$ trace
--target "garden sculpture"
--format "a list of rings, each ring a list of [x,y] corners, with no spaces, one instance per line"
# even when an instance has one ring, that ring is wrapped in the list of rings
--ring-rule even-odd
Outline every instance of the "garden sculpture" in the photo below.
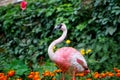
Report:
[[[65,24],[63,23],[62,23],[60,24],[54,27],[56,28],[53,29],[57,30],[55,29],[59,29],[63,31],[63,33],[61,37],[53,41],[50,45],[48,49],[48,54],[50,59],[54,62],[55,62],[55,63],[58,67],[59,68],[62,70],[62,80],[65,80],[65,73],[70,72],[71,72],[72,76],[72,80],[76,80],[75,75],[75,74],[79,72],[83,72],[87,74],[88,73],[91,71],[89,70],[85,59],[80,52],[75,49],[71,47],[63,47],[59,49],[55,52],[53,51],[53,47],[57,44],[63,41],[65,38],[67,34],[67,29]]]

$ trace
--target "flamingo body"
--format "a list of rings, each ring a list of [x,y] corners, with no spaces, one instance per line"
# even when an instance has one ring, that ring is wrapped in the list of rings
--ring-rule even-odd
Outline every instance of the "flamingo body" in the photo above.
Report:
[[[63,47],[59,49],[55,52],[53,51],[53,47],[57,44],[63,41],[65,38],[67,34],[67,29],[65,24],[63,23],[58,25],[54,28],[57,29],[59,29],[63,31],[63,34],[61,35],[62,36],[52,42],[49,46],[48,49],[48,54],[51,60],[56,63],[58,67],[62,70],[63,74],[63,80],[64,80],[64,73],[67,72],[72,72],[73,78],[72,76],[72,80],[76,80],[75,77],[75,73],[79,72],[83,72],[88,73],[90,72],[88,68],[87,64],[84,58],[81,54],[80,52],[75,49],[71,47]]]
[[[82,66],[81,65],[77,60],[77,59],[85,61],[83,62],[86,63],[83,56],[80,54],[80,52],[75,49],[71,47],[64,47],[59,49],[55,52],[54,59],[54,61],[60,69],[64,72],[66,72],[70,70],[71,68],[72,70],[75,69],[77,73],[78,72],[82,72],[83,70]]]

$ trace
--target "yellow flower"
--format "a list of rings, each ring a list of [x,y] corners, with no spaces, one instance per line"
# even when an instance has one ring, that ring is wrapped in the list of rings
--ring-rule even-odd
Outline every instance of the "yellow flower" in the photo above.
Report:
[[[72,42],[70,40],[66,40],[66,44],[70,44]]]
[[[85,55],[85,49],[81,49],[80,52],[82,55]]]
[[[91,53],[93,51],[90,49],[89,48],[86,52],[86,54]]]
[[[56,48],[56,46],[54,46],[53,49],[54,51]]]
[[[54,46],[53,49],[54,52],[56,50],[56,46]]]

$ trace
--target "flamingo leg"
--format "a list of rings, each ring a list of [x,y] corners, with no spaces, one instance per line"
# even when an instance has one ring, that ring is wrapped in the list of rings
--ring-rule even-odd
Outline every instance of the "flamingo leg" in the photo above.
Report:
[[[76,69],[74,69],[72,75],[72,80],[76,80],[76,75],[75,77]]]
[[[62,80],[65,80],[65,73],[63,71],[62,76]]]

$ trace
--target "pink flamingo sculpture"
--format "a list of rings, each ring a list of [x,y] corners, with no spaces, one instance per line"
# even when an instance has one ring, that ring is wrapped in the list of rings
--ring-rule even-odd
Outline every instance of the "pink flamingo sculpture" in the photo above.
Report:
[[[63,23],[60,24],[56,26],[55,25],[55,29],[59,29],[63,31],[63,33],[61,37],[53,41],[50,45],[48,49],[48,54],[51,60],[56,63],[57,66],[61,69],[63,73],[62,80],[65,80],[64,77],[65,72],[72,72],[72,80],[76,80],[75,75],[77,72],[85,72],[86,74],[90,72],[90,70],[89,70],[86,62],[84,58],[81,54],[80,52],[75,49],[71,47],[65,47],[58,49],[54,54],[53,48],[55,45],[63,41],[65,38],[67,34],[67,29],[65,24]]]

